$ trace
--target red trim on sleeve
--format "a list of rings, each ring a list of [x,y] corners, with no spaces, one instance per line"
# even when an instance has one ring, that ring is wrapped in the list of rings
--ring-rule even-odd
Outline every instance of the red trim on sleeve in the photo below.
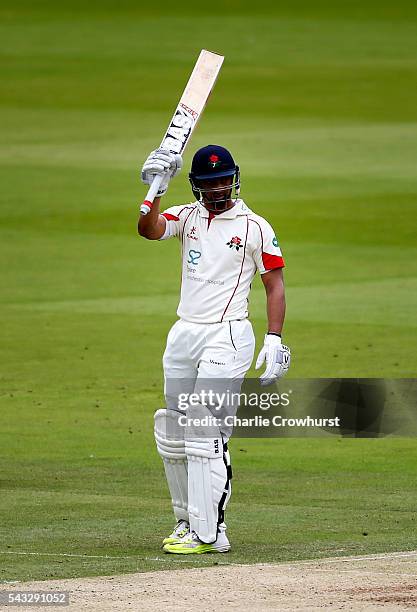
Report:
[[[265,269],[269,271],[274,269],[286,267],[284,261],[282,257],[263,252],[262,253],[262,261],[265,268]]]
[[[171,214],[169,213],[164,213],[166,212],[162,213],[161,213],[164,218],[166,218],[166,220],[171,221],[169,220],[175,221],[179,221],[179,217]]]

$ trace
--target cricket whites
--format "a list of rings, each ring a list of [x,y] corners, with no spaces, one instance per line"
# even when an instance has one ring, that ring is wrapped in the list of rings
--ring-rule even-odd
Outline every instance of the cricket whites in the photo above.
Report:
[[[174,153],[182,154],[203,111],[206,103],[215,83],[224,59],[221,55],[202,49],[177,107],[161,143],[160,147]],[[161,183],[163,176],[156,175],[148,191],[146,198],[141,206],[140,211],[142,215],[148,214],[152,207],[153,202]]]

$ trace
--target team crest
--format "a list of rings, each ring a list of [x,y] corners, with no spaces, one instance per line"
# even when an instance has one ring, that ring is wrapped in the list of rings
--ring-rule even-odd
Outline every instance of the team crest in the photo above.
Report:
[[[209,161],[213,168],[220,164],[220,159],[217,155],[213,154],[209,157]]]
[[[230,241],[226,243],[232,250],[234,248],[238,251],[243,246],[241,238],[237,236],[233,237],[232,237]]]

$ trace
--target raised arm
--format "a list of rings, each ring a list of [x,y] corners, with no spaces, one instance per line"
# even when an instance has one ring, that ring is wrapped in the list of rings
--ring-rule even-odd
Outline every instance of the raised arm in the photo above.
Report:
[[[160,203],[161,197],[156,197],[151,210],[146,216],[140,215],[138,221],[138,234],[150,240],[158,240],[164,235],[166,224],[166,219],[159,213],[160,207]]]
[[[150,240],[158,240],[165,233],[166,222],[165,218],[159,213],[160,201],[161,197],[166,193],[170,180],[179,173],[182,167],[182,160],[181,156],[160,148],[150,154],[144,163],[141,174],[142,182],[148,185],[151,185],[155,176],[158,175],[163,177],[157,195],[154,200],[150,212],[146,215],[140,215],[138,222],[138,234]]]

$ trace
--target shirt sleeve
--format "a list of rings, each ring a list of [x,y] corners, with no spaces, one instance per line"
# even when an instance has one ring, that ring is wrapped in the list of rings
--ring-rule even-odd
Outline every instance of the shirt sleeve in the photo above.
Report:
[[[279,246],[277,238],[273,229],[269,223],[262,218],[258,218],[256,221],[252,221],[256,224],[256,232],[257,238],[255,242],[256,245],[253,254],[256,265],[261,275],[269,271],[276,269],[283,268],[285,265],[281,250]]]
[[[165,240],[172,237],[180,237],[185,217],[185,211],[190,207],[186,206],[174,206],[167,209],[160,214],[166,219],[166,225],[164,234],[158,240]]]

